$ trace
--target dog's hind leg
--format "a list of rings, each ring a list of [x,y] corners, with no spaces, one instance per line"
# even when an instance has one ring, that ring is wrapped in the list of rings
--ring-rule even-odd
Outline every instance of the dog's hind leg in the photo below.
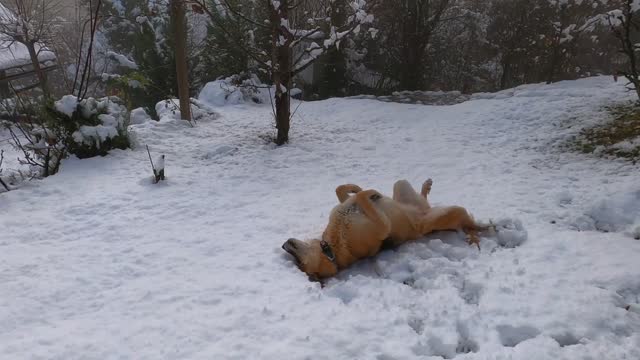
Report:
[[[430,178],[424,183],[422,188],[423,196],[417,193],[411,185],[407,180],[401,180],[397,181],[394,185],[393,192],[393,199],[401,203],[402,203],[414,206],[423,211],[426,211],[431,208],[428,202],[426,196],[430,190],[432,182]],[[428,189],[424,186],[428,185]]]
[[[342,203],[347,200],[350,196],[350,194],[356,194],[362,191],[362,190],[358,185],[352,184],[345,184],[337,187],[335,191],[340,203]]]
[[[371,222],[371,224],[359,224],[356,237],[367,243],[362,243],[358,246],[364,245],[369,257],[377,254],[382,246],[383,242],[387,239],[391,231],[391,222],[385,213],[378,210],[372,203],[379,200],[383,197],[380,193],[374,190],[367,190],[355,194],[355,200],[357,205]],[[355,226],[352,230],[356,230]]]
[[[431,190],[433,184],[433,180],[430,178],[423,183],[421,191],[421,195],[425,198],[425,201]]]
[[[450,206],[446,207],[436,207],[429,210],[426,215],[419,219],[418,227],[423,234],[427,234],[434,231],[451,230],[462,230],[466,235],[469,244],[475,244],[479,247],[479,239],[477,233],[485,229],[485,227],[478,225],[465,208],[458,206]]]

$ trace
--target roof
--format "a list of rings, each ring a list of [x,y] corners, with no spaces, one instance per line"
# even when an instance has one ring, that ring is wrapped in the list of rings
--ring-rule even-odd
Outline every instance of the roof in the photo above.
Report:
[[[27,65],[31,63],[30,57],[26,45],[11,41],[6,35],[0,34],[0,70],[4,70],[16,67]],[[39,45],[36,45],[36,51],[39,52],[38,57],[40,62],[44,62],[56,59],[55,53]],[[15,15],[8,9],[0,3],[0,22],[8,21],[16,19]]]

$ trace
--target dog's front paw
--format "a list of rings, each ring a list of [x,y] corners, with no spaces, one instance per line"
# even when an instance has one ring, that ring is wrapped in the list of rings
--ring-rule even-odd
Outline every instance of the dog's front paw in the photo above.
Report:
[[[475,245],[477,246],[478,250],[480,250],[480,240],[476,233],[470,233],[468,234],[467,235],[467,243],[472,246]]]

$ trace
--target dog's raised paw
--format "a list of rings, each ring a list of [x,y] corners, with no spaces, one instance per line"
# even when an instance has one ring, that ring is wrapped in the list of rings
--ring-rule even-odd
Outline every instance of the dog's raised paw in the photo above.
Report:
[[[430,178],[424,182],[422,186],[421,193],[423,196],[427,196],[430,192],[433,184],[433,180]]]

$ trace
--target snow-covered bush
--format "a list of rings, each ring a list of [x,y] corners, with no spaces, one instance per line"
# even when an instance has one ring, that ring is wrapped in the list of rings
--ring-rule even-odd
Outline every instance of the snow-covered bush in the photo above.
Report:
[[[134,109],[130,112],[130,117],[129,124],[133,125],[136,124],[141,124],[151,120],[151,118],[147,112],[141,107]]]
[[[63,127],[64,141],[70,153],[74,154],[80,158],[86,158],[99,155],[103,156],[107,154],[109,150],[117,148],[124,149],[129,147],[129,140],[127,134],[128,112],[122,101],[116,97],[107,97],[99,99],[89,98],[79,101],[74,95],[66,95],[47,109],[52,119],[53,126],[59,126]]]

